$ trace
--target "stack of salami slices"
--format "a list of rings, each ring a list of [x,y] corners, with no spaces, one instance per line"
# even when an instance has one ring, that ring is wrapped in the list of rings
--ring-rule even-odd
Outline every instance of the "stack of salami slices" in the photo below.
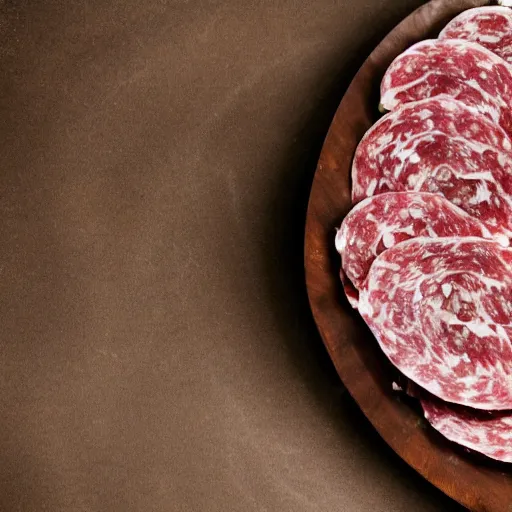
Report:
[[[369,326],[387,357],[411,382],[429,423],[448,439],[496,460],[512,463],[512,9],[504,7],[483,7],[468,10],[455,18],[442,30],[439,38],[416,43],[392,62],[381,83],[381,106],[389,112],[370,128],[357,147],[352,166],[352,198],[354,205],[337,232],[335,243],[342,261],[341,277],[348,300]]]

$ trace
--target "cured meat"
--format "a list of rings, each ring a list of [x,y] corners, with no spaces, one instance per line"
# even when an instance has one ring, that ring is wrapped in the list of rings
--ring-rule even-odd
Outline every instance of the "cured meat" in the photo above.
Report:
[[[406,104],[387,114],[369,129],[357,147],[352,168],[352,199],[355,204],[366,197],[392,191],[422,191],[442,194],[452,203],[458,206],[485,224],[491,232],[501,237],[503,245],[512,234],[512,164],[510,139],[501,128],[462,103],[443,94],[434,98]]]
[[[368,198],[358,204],[348,213],[336,235],[335,244],[342,260],[342,271],[348,279],[342,279],[347,296],[353,307],[357,307],[358,290],[362,287],[372,263],[378,254],[400,242],[419,236],[437,237],[454,236],[474,236],[491,238],[491,234],[483,224],[446,200],[443,196],[422,192],[400,192],[398,193],[387,193]]]
[[[388,110],[392,110],[400,104],[436,96],[444,93],[474,108],[500,125],[510,134],[512,133],[512,67],[500,57],[478,44],[456,39],[426,40],[415,44],[395,59],[386,72],[381,84],[381,105]]]
[[[485,47],[505,60],[509,63],[512,63],[512,12],[511,8],[496,6],[485,6],[467,10],[463,12],[446,25],[439,35],[439,39],[461,39],[477,43]]]
[[[505,462],[512,462],[512,411],[490,413],[468,409],[463,407],[450,405],[434,399],[422,399],[421,402],[426,418],[433,427],[449,440],[483,454],[493,459]]]
[[[391,362],[408,378],[434,395],[447,401],[481,409],[497,410],[512,409],[512,273],[512,249],[504,248],[495,242],[474,237],[451,237],[434,239],[419,237],[398,244],[380,254],[373,262],[359,297],[359,311]]]

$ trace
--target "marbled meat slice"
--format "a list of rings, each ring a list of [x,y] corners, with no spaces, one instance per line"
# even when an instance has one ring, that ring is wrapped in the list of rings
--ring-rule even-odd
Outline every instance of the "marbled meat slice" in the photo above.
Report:
[[[381,105],[388,110],[392,110],[400,104],[432,97],[445,93],[475,109],[503,127],[508,133],[512,135],[512,67],[500,57],[478,44],[457,39],[419,41],[395,59],[386,72],[381,84]]]
[[[422,399],[421,402],[426,418],[433,427],[449,440],[496,460],[511,463],[512,459],[512,411],[493,412],[483,411],[477,411],[460,406],[456,406],[434,399]]]
[[[359,312],[374,334],[384,352],[395,366],[408,378],[434,395],[446,401],[481,409],[497,410],[512,409],[512,273],[512,249],[504,248],[495,242],[474,237],[451,237],[434,239],[419,237],[398,244],[380,254],[373,262],[359,297]]]
[[[485,47],[505,60],[512,65],[512,11],[510,8],[498,6],[484,6],[466,10],[449,22],[441,32],[439,36],[440,39],[461,39],[477,43]]]
[[[398,243],[419,236],[427,236],[433,238],[451,236],[472,236],[492,238],[485,225],[439,195],[423,192],[400,192],[398,193],[387,193],[367,198],[355,206],[344,219],[336,235],[335,244],[342,261],[341,277],[347,297],[353,307],[357,307],[358,292],[362,287],[372,263],[380,253]]]
[[[352,201],[356,203],[367,197],[391,191],[422,191],[440,194],[485,224],[492,233],[505,239],[512,237],[512,145],[508,136],[500,127],[458,101],[452,99],[445,94],[434,98],[405,104],[384,116],[368,130],[356,149],[352,169]]]

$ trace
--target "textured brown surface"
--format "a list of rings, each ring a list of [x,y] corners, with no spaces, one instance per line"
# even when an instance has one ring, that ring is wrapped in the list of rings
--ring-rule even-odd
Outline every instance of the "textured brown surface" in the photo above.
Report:
[[[392,382],[401,382],[402,378],[390,363],[363,322],[344,298],[341,283],[338,277],[339,257],[333,245],[335,230],[344,214],[351,208],[349,179],[352,158],[359,140],[378,117],[379,83],[391,60],[408,46],[420,40],[436,36],[439,28],[462,10],[481,4],[486,0],[432,0],[415,11],[390,33],[371,54],[358,72],[343,98],[332,123],[320,156],[311,191],[307,216],[305,243],[306,281],[313,314],[330,355],[342,380],[365,414],[390,446],[425,477],[460,503],[477,512],[510,512],[512,508],[512,473],[510,465],[494,463],[481,457],[470,457],[455,445],[449,443],[429,427],[418,404],[411,400],[404,400],[392,390]]]
[[[351,77],[375,44],[420,2],[323,0],[191,1],[31,2],[19,0],[0,3],[0,125],[1,133],[0,216],[0,385],[0,511],[293,511],[430,512],[449,509],[451,502],[409,469],[385,446],[344,392],[324,352],[309,315],[301,273],[304,214],[314,167],[329,123]]]

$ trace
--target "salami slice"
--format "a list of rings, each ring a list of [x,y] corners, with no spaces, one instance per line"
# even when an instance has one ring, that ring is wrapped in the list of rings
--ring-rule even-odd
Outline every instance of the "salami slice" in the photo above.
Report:
[[[414,382],[436,396],[444,400],[480,409],[499,410],[512,409],[512,273],[512,249],[504,248],[495,242],[474,237],[451,237],[434,239],[419,237],[398,244],[380,254],[373,262],[359,297],[359,311],[377,339],[381,347],[393,364]]]
[[[500,125],[510,134],[512,133],[512,67],[500,57],[478,44],[456,39],[426,40],[415,44],[395,59],[386,72],[381,84],[381,105],[388,110],[392,110],[400,104],[436,96],[445,93],[476,109]]]
[[[438,38],[443,39],[451,38],[454,39],[461,39],[477,43],[485,47],[505,60],[509,63],[512,63],[512,12],[511,8],[496,6],[485,6],[466,10],[449,22],[441,32]]]
[[[355,204],[366,197],[390,191],[422,191],[440,194],[485,224],[491,232],[504,239],[512,236],[512,163],[510,139],[501,128],[462,103],[443,94],[434,98],[406,104],[389,113],[370,128],[357,147],[352,168],[352,199]]]
[[[508,463],[512,463],[512,411],[494,412],[492,413],[472,410],[461,406],[455,406],[433,399],[422,399],[421,402],[426,418],[432,426],[448,439],[458,444],[471,449],[493,459]]]
[[[419,236],[437,237],[456,236],[474,236],[491,238],[491,234],[483,224],[446,200],[442,196],[429,193],[415,192],[402,192],[398,193],[387,193],[365,199],[352,209],[345,218],[335,238],[336,248],[341,257],[342,269],[347,279],[342,279],[347,296],[353,307],[357,307],[358,292],[362,287],[372,263],[378,254],[400,242]]]

